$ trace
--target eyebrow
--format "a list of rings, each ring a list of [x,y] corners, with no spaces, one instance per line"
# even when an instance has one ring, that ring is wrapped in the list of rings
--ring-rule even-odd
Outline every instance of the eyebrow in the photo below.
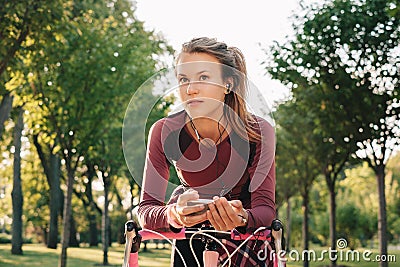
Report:
[[[203,70],[196,73],[198,75],[204,73],[209,73],[211,72],[207,70]],[[184,77],[188,76],[185,74],[179,73],[176,75],[181,76],[186,76]]]

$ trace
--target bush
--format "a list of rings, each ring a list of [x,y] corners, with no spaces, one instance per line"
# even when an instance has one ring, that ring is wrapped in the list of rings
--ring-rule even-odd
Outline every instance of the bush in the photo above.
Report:
[[[23,243],[26,244],[33,244],[34,243],[32,238],[23,238]],[[36,241],[35,243],[37,243]]]
[[[11,243],[11,235],[3,233],[0,233],[0,244],[6,244]]]

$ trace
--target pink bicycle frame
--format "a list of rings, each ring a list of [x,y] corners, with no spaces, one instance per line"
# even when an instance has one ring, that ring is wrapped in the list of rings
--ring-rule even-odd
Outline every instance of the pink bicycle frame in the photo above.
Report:
[[[123,267],[139,267],[138,260],[138,253],[140,246],[140,242],[143,241],[153,239],[160,239],[160,234],[164,236],[169,239],[175,239],[180,240],[187,239],[186,234],[186,229],[184,228],[178,233],[169,232],[165,232],[161,233],[157,234],[149,231],[145,229],[139,231],[137,234],[135,229],[128,230],[126,225],[126,242],[125,249],[124,262]],[[272,234],[274,241],[275,247],[278,252],[282,249],[281,241],[282,235],[282,231],[275,231],[265,230],[258,233],[254,238],[257,238],[259,240],[268,240]],[[215,251],[211,251],[205,250],[203,253],[203,257],[204,267],[216,267],[218,263],[219,254]],[[251,235],[249,233],[243,234],[236,231],[232,231],[231,234],[230,239],[235,240],[244,240]],[[284,267],[286,266],[285,262],[280,259],[278,254],[275,253],[273,256],[274,257],[273,264],[274,267]],[[133,244],[136,244],[136,247],[132,247]]]

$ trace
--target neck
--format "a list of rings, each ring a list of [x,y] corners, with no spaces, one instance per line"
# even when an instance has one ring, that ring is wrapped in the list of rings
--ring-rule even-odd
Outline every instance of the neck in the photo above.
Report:
[[[227,129],[225,129],[226,125],[226,121],[223,114],[220,119],[217,121],[207,118],[203,118],[205,117],[190,119],[189,117],[188,125],[189,130],[198,141],[207,138],[212,140],[216,143],[219,143],[227,134]]]

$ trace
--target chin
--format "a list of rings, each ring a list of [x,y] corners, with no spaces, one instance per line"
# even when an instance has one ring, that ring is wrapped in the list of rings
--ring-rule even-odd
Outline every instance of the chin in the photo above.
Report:
[[[217,120],[218,120],[221,115],[223,110],[221,105],[217,105],[204,102],[205,103],[203,103],[199,105],[192,105],[194,106],[186,105],[185,108],[186,112],[191,116],[189,117],[196,118],[200,117],[213,118]]]

